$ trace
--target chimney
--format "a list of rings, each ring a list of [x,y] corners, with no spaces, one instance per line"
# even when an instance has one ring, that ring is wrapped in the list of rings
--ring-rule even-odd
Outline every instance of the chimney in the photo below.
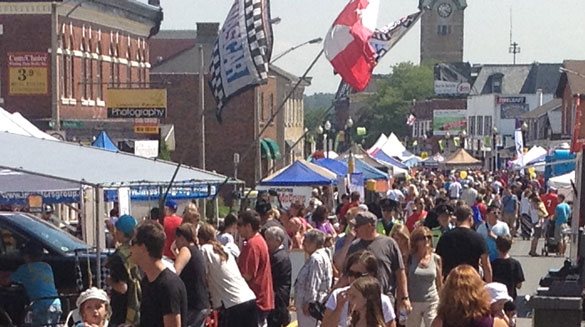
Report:
[[[197,35],[199,37],[213,37],[213,38],[217,37],[219,29],[219,23],[198,23],[200,22],[196,23]]]
[[[160,7],[160,0],[148,0],[148,4],[153,6]]]
[[[536,90],[537,96],[538,96],[539,106],[542,106],[543,104],[543,90],[539,88],[539,89]]]

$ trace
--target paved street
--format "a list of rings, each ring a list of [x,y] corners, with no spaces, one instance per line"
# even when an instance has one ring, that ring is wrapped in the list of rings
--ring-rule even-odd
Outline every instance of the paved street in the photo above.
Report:
[[[519,312],[518,327],[525,327],[532,326],[532,320],[530,319],[531,311],[526,305],[523,298],[527,295],[531,295],[535,294],[538,287],[540,278],[546,275],[549,269],[554,268],[559,268],[563,265],[564,258],[558,257],[555,254],[551,254],[547,257],[530,257],[528,254],[530,246],[530,241],[523,241],[520,239],[516,238],[511,251],[511,256],[519,260],[522,265],[526,281],[518,292],[519,298],[522,298],[518,305]],[[544,243],[541,238],[537,253],[541,254],[540,250]],[[569,253],[569,249],[567,249],[567,254]]]

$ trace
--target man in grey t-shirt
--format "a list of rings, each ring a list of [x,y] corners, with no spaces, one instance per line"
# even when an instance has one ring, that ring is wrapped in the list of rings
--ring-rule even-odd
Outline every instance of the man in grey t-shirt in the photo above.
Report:
[[[383,293],[391,297],[392,302],[396,298],[398,299],[399,307],[405,307],[409,313],[411,306],[407,286],[405,269],[401,253],[396,242],[392,238],[378,234],[376,230],[377,217],[370,212],[359,212],[351,223],[354,226],[353,233],[348,233],[343,246],[334,257],[334,262],[338,269],[342,269],[346,257],[355,252],[366,250],[370,250],[379,261],[378,274],[378,278],[381,284]]]

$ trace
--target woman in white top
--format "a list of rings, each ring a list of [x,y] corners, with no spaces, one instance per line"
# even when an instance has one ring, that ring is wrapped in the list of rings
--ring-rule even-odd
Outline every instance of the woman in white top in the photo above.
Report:
[[[257,327],[257,309],[255,301],[256,297],[242,276],[233,255],[230,255],[228,251],[216,240],[216,231],[214,227],[208,224],[202,224],[199,230],[198,236],[205,262],[208,287],[211,296],[212,308],[220,310],[220,325],[228,327],[244,326],[249,327]]]
[[[348,292],[352,283],[358,278],[366,276],[377,277],[378,269],[378,259],[368,250],[354,253],[347,257],[343,275],[335,286],[325,305],[326,309],[321,327],[346,327],[349,320],[351,303],[348,303]],[[384,294],[380,294],[380,298],[382,307],[383,319],[386,327],[392,327],[396,326],[395,321],[396,316],[390,298]]]

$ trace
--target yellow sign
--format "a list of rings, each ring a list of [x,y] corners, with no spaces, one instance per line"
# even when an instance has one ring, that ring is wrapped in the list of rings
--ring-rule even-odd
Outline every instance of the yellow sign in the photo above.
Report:
[[[159,132],[159,126],[155,125],[134,125],[134,132],[137,134],[158,134]]]
[[[17,52],[19,53],[8,53],[9,88],[9,95],[48,95],[48,53],[38,52],[26,53]]]
[[[159,108],[167,108],[167,94],[166,89],[107,89],[105,96],[106,104],[108,108],[142,108],[146,109]]]

